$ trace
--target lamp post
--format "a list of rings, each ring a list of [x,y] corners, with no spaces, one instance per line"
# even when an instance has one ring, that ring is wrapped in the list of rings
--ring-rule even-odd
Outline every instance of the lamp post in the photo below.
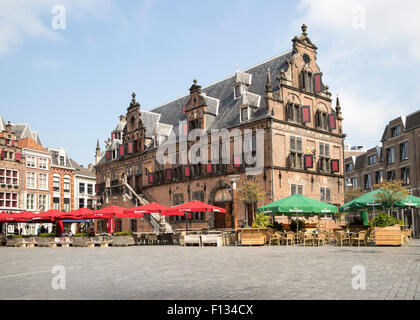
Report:
[[[233,208],[234,222],[234,226],[235,232],[237,231],[238,227],[238,209],[237,190],[237,186],[236,182],[239,180],[239,176],[228,176],[231,178],[232,186],[232,194]]]

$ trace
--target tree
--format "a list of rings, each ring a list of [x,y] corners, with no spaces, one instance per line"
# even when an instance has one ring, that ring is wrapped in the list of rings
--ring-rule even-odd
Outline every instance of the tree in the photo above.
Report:
[[[263,199],[265,195],[265,192],[261,186],[257,183],[253,181],[247,181],[243,183],[242,182],[242,187],[240,189],[241,193],[240,198],[243,201],[247,204],[251,204],[253,220],[255,220],[255,210],[254,206],[255,204]]]
[[[407,189],[403,186],[404,180],[396,180],[394,181],[384,181],[381,183],[374,186],[381,191],[374,195],[380,203],[381,202],[389,204],[392,211],[396,202],[400,200],[406,199],[409,193]]]
[[[349,202],[357,198],[363,194],[363,192],[361,188],[359,187],[354,188],[352,187],[346,187],[345,190],[345,203]]]

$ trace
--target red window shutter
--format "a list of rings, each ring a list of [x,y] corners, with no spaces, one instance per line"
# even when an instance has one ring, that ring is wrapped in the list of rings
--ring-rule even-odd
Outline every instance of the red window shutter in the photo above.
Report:
[[[331,169],[332,173],[335,173],[340,171],[339,168],[339,160],[335,159],[336,160],[331,160]]]
[[[133,142],[129,142],[128,145],[128,153],[131,153],[129,154],[133,153]]]
[[[3,160],[5,156],[5,152],[3,149],[1,152],[1,157]]]
[[[184,166],[184,176],[186,177],[190,177],[190,171],[191,173],[190,166],[186,166],[185,168]]]
[[[116,139],[115,138],[115,133],[112,133],[112,140]]]
[[[322,82],[322,73],[316,73],[313,75],[314,87],[314,91],[315,93],[322,92],[324,89]]]
[[[15,160],[17,161],[21,161],[21,153],[15,153]]]
[[[335,130],[336,128],[336,117],[334,113],[332,113],[328,115],[328,121],[329,129],[331,130]]]
[[[302,106],[302,115],[301,113],[302,119],[301,118],[302,122],[302,123],[306,123],[311,122],[310,106]]]
[[[111,159],[111,153],[112,152],[108,151],[106,153],[106,159]]]
[[[154,179],[153,180],[154,176],[153,178],[153,173],[149,173],[148,176],[148,180],[150,184],[153,183]]]
[[[120,145],[119,148],[120,156],[124,156],[124,145]]]
[[[100,191],[100,186],[101,185],[97,184],[95,186],[95,193],[99,193]]]
[[[166,172],[166,178],[167,180],[171,180],[172,178],[172,170],[171,169],[167,169]]]
[[[236,155],[235,157],[234,155],[234,167],[237,167],[235,168],[241,167],[241,156]]]
[[[188,136],[188,125],[189,124],[185,123],[184,122],[183,127],[184,136]]]
[[[15,140],[11,140],[12,147],[13,146],[15,146]]]
[[[186,108],[185,104],[182,108],[184,114],[186,112]]]
[[[207,166],[207,173],[212,173],[212,165],[210,161],[209,164],[208,162],[206,168]]]
[[[305,169],[312,168],[313,168],[313,155],[304,155],[304,161]]]

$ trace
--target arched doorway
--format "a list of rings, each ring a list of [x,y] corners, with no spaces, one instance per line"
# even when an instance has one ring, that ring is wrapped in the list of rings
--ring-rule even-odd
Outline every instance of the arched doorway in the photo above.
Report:
[[[218,189],[214,194],[213,199],[214,205],[221,207],[227,210],[225,214],[215,213],[214,216],[214,228],[218,229],[219,228],[233,228],[232,203],[232,196],[230,192],[229,192],[227,188]]]

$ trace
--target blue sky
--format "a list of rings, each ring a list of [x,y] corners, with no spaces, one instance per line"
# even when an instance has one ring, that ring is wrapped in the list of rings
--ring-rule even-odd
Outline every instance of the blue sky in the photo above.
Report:
[[[102,144],[116,125],[118,116],[126,111],[134,90],[143,109],[149,109],[187,93],[194,77],[203,86],[235,73],[235,65],[245,68],[290,49],[292,36],[299,35],[301,23],[308,24],[308,35],[318,47],[318,63],[324,74],[324,81],[335,96],[339,92],[344,118],[344,128],[348,136],[346,143],[372,147],[379,143],[385,123],[400,115],[406,115],[419,109],[420,88],[419,69],[420,65],[419,4],[413,1],[334,1],[330,0],[270,1],[231,0],[227,1],[181,1],[147,0],[142,1],[84,0],[1,0],[0,8],[0,114],[4,119],[17,123],[29,123],[32,129],[38,131],[44,146],[59,147],[63,146],[76,161],[85,165],[93,161],[97,138]],[[54,30],[50,24],[54,16],[50,9],[61,4],[66,10],[66,30]]]

